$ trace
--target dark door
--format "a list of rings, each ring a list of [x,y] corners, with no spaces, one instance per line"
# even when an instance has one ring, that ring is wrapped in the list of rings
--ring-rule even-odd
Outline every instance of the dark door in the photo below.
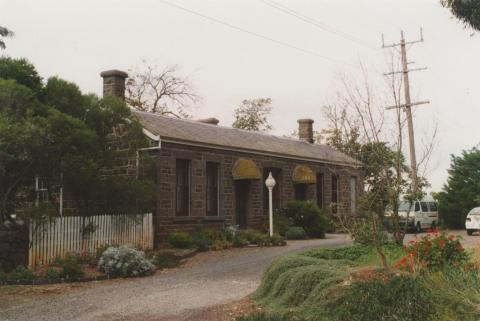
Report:
[[[236,180],[235,183],[235,197],[236,203],[235,207],[236,211],[236,222],[239,228],[243,229],[247,228],[248,204],[248,197],[250,182],[249,180]]]

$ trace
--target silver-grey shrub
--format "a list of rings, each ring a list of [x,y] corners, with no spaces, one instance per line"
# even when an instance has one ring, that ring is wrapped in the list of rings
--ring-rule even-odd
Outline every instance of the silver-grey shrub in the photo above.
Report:
[[[155,266],[146,258],[144,252],[139,250],[124,246],[116,247],[113,246],[106,249],[101,256],[98,263],[98,269],[110,276],[121,276],[119,277],[138,276],[149,275],[155,270]]]

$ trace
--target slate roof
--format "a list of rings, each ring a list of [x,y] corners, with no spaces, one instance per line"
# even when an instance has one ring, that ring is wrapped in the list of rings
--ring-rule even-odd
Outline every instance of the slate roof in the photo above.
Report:
[[[313,161],[333,163],[354,166],[361,166],[361,163],[346,155],[326,145],[318,144],[312,144],[295,139],[280,137],[272,135],[227,127],[203,123],[191,120],[183,120],[165,116],[157,115],[151,113],[136,111],[132,111],[144,128],[153,134],[160,136],[161,141],[172,141],[184,143],[207,145],[215,148],[224,149],[232,149],[241,151],[254,152],[265,154],[274,154],[282,157],[291,158],[299,158]]]

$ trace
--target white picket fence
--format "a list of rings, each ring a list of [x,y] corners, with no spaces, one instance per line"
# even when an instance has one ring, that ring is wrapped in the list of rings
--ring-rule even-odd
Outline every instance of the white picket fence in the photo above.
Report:
[[[153,222],[152,213],[134,215],[130,214],[110,215],[100,215],[88,217],[82,217],[76,216],[55,218],[50,221],[41,223],[33,222],[29,223],[29,266],[33,268],[39,265],[47,264],[51,262],[57,257],[64,257],[69,253],[94,253],[100,247],[107,245],[127,245],[145,250],[149,249],[153,249]]]

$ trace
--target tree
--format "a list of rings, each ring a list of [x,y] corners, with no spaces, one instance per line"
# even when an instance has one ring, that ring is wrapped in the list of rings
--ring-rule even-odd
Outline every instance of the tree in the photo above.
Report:
[[[130,115],[130,110],[123,101],[115,97],[98,98],[81,94],[77,86],[57,78],[48,79],[47,86],[41,88],[36,92],[14,80],[23,78],[22,73],[10,75],[8,79],[0,79],[0,221],[7,220],[13,221],[11,215],[22,200],[31,204],[36,197],[33,185],[35,177],[41,178],[51,192],[62,185],[70,200],[75,201],[78,214],[86,216],[101,212],[120,210],[118,206],[122,206],[122,211],[135,210],[147,204],[151,205],[154,198],[152,178],[141,180],[124,176],[108,175],[115,167],[116,163],[126,158],[135,157],[137,148],[147,146],[147,142],[142,134],[141,127]],[[2,59],[0,63],[0,70],[12,70],[21,63],[26,62],[13,59]],[[127,133],[122,139],[121,151],[112,146],[113,130]],[[55,205],[56,199],[50,198],[39,207],[39,211],[25,211],[24,213],[45,217],[45,205]],[[53,210],[52,215],[59,214]]]
[[[6,27],[0,26],[0,37],[12,37],[15,34],[10,30],[6,28]],[[5,42],[0,38],[0,49],[5,49],[6,47]]]
[[[11,79],[16,81],[17,83],[25,86],[32,90],[35,94],[39,93],[43,86],[41,78],[33,65],[25,59],[15,59],[8,57],[0,57],[0,78],[7,79]]]
[[[441,0],[441,3],[444,7],[449,8],[453,15],[463,23],[468,26],[476,30],[480,30],[480,0]]]
[[[260,99],[243,100],[241,105],[234,110],[234,116],[235,120],[231,126],[235,128],[253,131],[267,131],[272,129],[272,126],[269,124],[268,117],[271,113],[272,107],[270,106],[272,101],[270,98],[258,98]]]
[[[449,176],[447,182],[444,186],[442,191],[436,195],[439,205],[439,212],[446,225],[451,228],[464,228],[465,220],[466,216],[471,209],[480,205],[480,150],[474,148],[468,151],[463,151],[460,156],[451,155],[451,163],[448,172]]]
[[[200,100],[188,78],[178,75],[179,71],[179,66],[168,66],[163,69],[144,60],[141,64],[128,71],[130,75],[126,83],[126,100],[129,105],[138,110],[164,115],[173,116],[179,118],[189,118],[189,110],[194,104]]]

